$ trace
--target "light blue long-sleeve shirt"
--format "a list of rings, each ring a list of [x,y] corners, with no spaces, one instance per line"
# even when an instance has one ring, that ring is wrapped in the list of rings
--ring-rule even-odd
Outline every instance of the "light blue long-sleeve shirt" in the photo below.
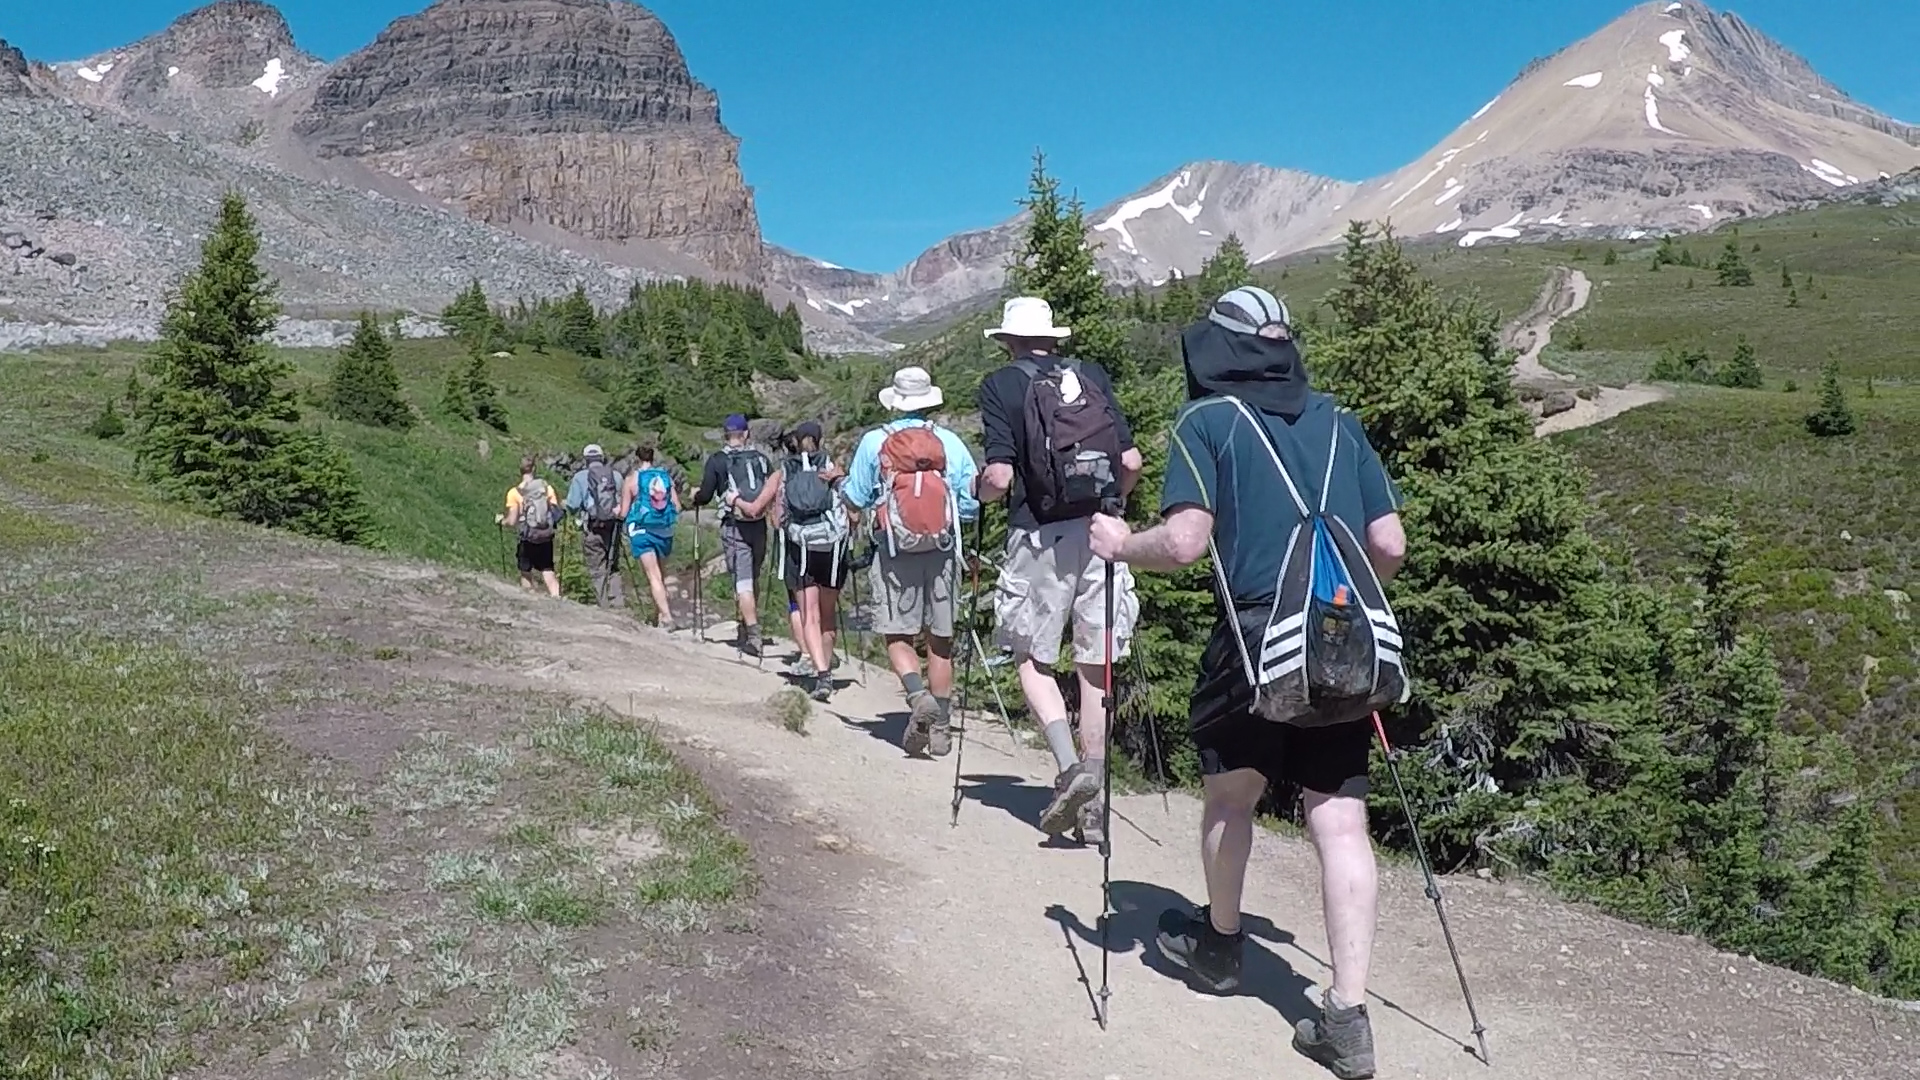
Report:
[[[590,507],[590,498],[587,480],[587,470],[583,468],[574,473],[570,481],[563,507],[569,513],[582,514]]]
[[[979,514],[979,505],[973,491],[977,468],[972,452],[957,434],[917,416],[910,415],[890,422],[865,434],[856,449],[842,488],[843,497],[853,507],[863,511],[871,509],[879,500],[881,493],[879,448],[887,436],[904,427],[922,425],[931,427],[940,440],[946,455],[945,479],[955,497],[961,522],[972,522]]]

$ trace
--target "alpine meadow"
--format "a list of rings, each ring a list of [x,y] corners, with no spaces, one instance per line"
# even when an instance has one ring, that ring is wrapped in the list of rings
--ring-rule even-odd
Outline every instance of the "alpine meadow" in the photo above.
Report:
[[[0,700],[0,1079],[803,1077],[1113,1080],[1256,1070],[1277,1077],[1781,1077],[1920,1076],[1920,133],[1843,92],[1755,24],[1697,1],[1646,3],[1528,65],[1442,141],[1381,176],[1344,180],[1274,165],[1194,160],[1105,205],[1064,139],[1003,179],[1013,216],[938,240],[897,270],[853,270],[772,243],[764,148],[722,123],[719,97],[680,51],[712,54],[711,23],[616,0],[434,0],[335,60],[311,55],[264,0],[177,4],[153,36],[48,63],[0,41],[0,254]],[[1408,695],[1368,717],[1339,792],[1274,763],[1229,821],[1219,806],[1240,771],[1194,730],[1238,608],[1265,605],[1269,638],[1231,660],[1259,688],[1289,577],[1350,556],[1252,532],[1232,434],[1203,480],[1184,418],[1224,391],[1200,378],[1196,330],[1290,344],[1335,428],[1377,453],[1405,558],[1353,541],[1379,571]],[[1108,382],[1143,467],[1104,472],[1033,432]],[[1357,962],[1325,809],[1344,798],[1371,899]],[[1217,527],[1171,563],[1097,544],[1163,526],[1162,500]],[[1058,351],[1074,392],[995,398],[1037,341]],[[1036,518],[1035,481],[1097,480],[1106,517]],[[1256,545],[1292,553],[1270,600],[1246,601],[1227,570]],[[556,492],[553,539],[524,524],[521,468]],[[1274,762],[1312,760],[1310,727],[1260,721]],[[1259,406],[1282,504],[1297,472],[1272,433],[1304,416]],[[1022,637],[1029,615],[1074,627],[1053,663]]]

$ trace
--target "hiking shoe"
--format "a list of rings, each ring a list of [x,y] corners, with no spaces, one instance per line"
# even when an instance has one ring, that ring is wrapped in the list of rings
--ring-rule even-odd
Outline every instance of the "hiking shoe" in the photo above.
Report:
[[[829,701],[834,689],[831,677],[827,675],[813,676],[810,696],[814,701],[822,703]]]
[[[940,710],[937,702],[930,693],[922,692],[911,702],[911,711],[901,747],[908,755],[921,755],[929,750],[933,725],[940,720]]]
[[[1375,1052],[1369,1017],[1364,1005],[1337,1009],[1333,1006],[1330,989],[1323,998],[1322,1016],[1317,1019],[1304,1019],[1297,1022],[1292,1043],[1297,1051],[1325,1067],[1341,1080],[1367,1080],[1375,1075]]]
[[[1190,915],[1180,909],[1168,909],[1159,917],[1156,944],[1160,953],[1171,962],[1192,974],[1198,981],[1215,992],[1230,992],[1239,986],[1245,936],[1244,931],[1231,936],[1220,933],[1211,923],[1209,906],[1202,906]]]
[[[1042,814],[1039,823],[1041,830],[1051,836],[1065,836],[1078,824],[1081,809],[1100,794],[1101,778],[1098,772],[1088,769],[1084,762],[1077,762],[1056,776],[1054,798]]]
[[[814,663],[809,656],[803,654],[789,665],[788,674],[801,679],[812,679],[817,673]]]
[[[949,717],[943,714],[932,722],[929,732],[928,749],[929,756],[942,757],[952,752],[951,721]]]
[[[1079,812],[1074,834],[1076,840],[1085,845],[1097,847],[1105,842],[1106,836],[1103,826],[1102,806],[1098,800],[1092,800],[1085,804]]]

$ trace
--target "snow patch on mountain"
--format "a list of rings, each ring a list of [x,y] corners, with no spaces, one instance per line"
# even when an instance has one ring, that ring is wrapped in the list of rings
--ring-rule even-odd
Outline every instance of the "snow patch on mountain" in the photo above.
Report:
[[[1661,123],[1653,87],[1649,84],[1644,93],[1644,101],[1646,121],[1653,130],[1668,134],[1679,135],[1680,133],[1666,127]]]
[[[1497,94],[1495,98],[1489,101],[1474,113],[1470,116],[1470,121],[1479,119],[1487,113],[1499,100],[1499,96]]]
[[[281,82],[285,75],[284,65],[279,57],[268,59],[261,77],[250,84],[271,96],[276,96]]]
[[[1153,209],[1171,208],[1189,224],[1194,224],[1203,209],[1206,187],[1202,187],[1191,206],[1181,206],[1175,197],[1178,191],[1191,185],[1191,172],[1185,170],[1158,191],[1126,201],[1108,218],[1094,226],[1095,230],[1115,231],[1120,239],[1120,249],[1130,254],[1140,254],[1133,238],[1126,224]]]
[[[1665,79],[1657,70],[1653,70],[1647,75],[1646,80],[1649,85],[1656,87],[1663,87],[1665,84]]]
[[[1464,223],[1464,218],[1456,218],[1451,221],[1444,223],[1435,229],[1435,234],[1444,234],[1452,232],[1460,228]]]
[[[1689,208],[1699,213],[1706,219],[1711,220],[1714,216],[1714,212],[1710,206],[1703,204],[1689,204]]]
[[[1813,172],[1822,179],[1835,186],[1845,186],[1860,183],[1859,179],[1833,165],[1818,158],[1811,158],[1810,162]]]
[[[83,79],[90,82],[99,83],[115,66],[113,60],[90,66],[84,65],[77,67],[76,74]]]
[[[1604,71],[1596,71],[1569,79],[1563,84],[1564,86],[1586,88],[1591,89],[1600,85],[1604,77]]]
[[[1490,238],[1516,239],[1521,235],[1517,226],[1523,221],[1523,212],[1517,212],[1508,221],[1499,226],[1483,230],[1471,230],[1462,236],[1459,242],[1460,247],[1472,247],[1482,240]]]
[[[1684,42],[1685,29],[1667,31],[1659,37],[1659,42],[1667,48],[1670,63],[1683,63],[1691,54],[1691,48]]]
[[[1463,193],[1464,189],[1458,177],[1449,177],[1446,183],[1446,188],[1434,201],[1433,205],[1439,206]]]

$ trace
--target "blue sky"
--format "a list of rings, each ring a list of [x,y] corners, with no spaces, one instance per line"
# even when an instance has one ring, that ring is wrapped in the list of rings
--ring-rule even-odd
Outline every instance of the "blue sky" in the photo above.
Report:
[[[1576,41],[1626,10],[1623,0],[1369,0],[1363,3],[1182,3],[1165,0],[923,0],[651,0],[686,52],[695,75],[719,91],[724,123],[743,140],[743,161],[768,239],[817,257],[865,269],[893,269],[950,233],[994,223],[1013,213],[1034,147],[1046,149],[1051,169],[1093,207],[1126,194],[1191,159],[1256,161],[1357,180],[1388,172],[1418,155],[1495,94],[1528,60]],[[1858,99],[1907,121],[1920,121],[1913,43],[1920,40],[1920,4],[1908,0],[1744,0],[1735,9]],[[1,0],[0,35],[42,61],[79,58],[150,34],[196,4],[191,0]],[[279,0],[303,48],[332,60],[367,42],[392,18],[423,7],[426,0]]]

